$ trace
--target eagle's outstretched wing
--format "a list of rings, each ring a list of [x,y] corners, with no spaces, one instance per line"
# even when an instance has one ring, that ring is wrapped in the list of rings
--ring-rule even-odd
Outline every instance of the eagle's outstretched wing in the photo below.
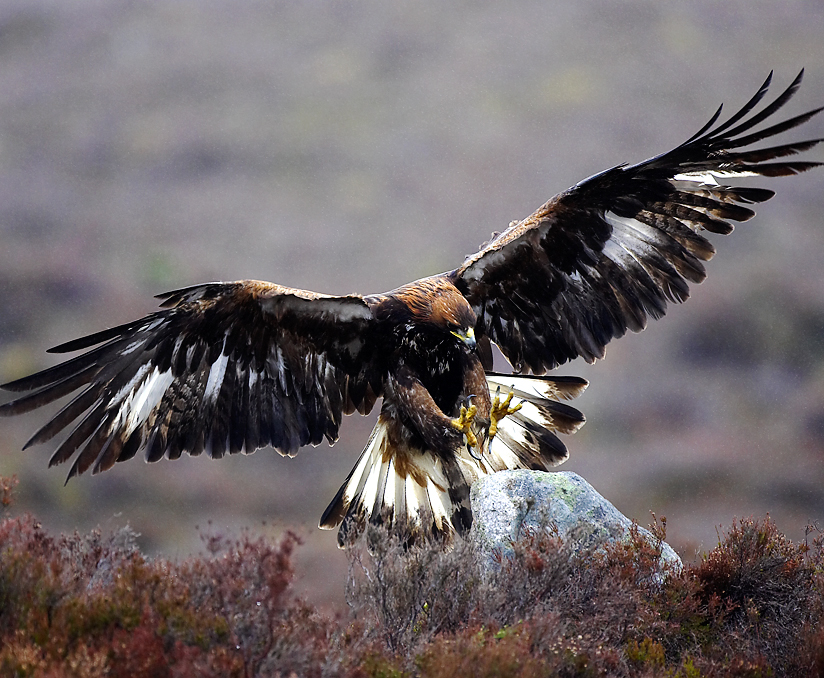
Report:
[[[517,371],[530,370],[537,375],[579,356],[590,362],[603,356],[606,343],[630,330],[643,330],[648,317],[657,318],[665,313],[667,301],[680,302],[688,298],[688,282],[699,283],[706,277],[703,262],[713,257],[714,247],[699,232],[731,233],[733,227],[727,220],[746,221],[755,213],[741,204],[764,202],[775,193],[765,189],[720,185],[715,179],[755,176],[781,176],[799,173],[822,163],[787,160],[772,161],[812,148],[819,139],[754,150],[739,150],[802,124],[823,109],[817,109],[755,132],[750,130],[780,109],[799,88],[803,71],[774,102],[752,113],[769,89],[772,73],[755,95],[739,112],[716,126],[721,107],[698,133],[670,152],[631,166],[621,165],[595,175],[555,197],[523,221],[511,225],[449,275],[479,316],[475,334],[495,342]]]
[[[283,454],[293,454],[300,446],[336,440],[342,413],[357,410],[366,413],[382,393],[382,375],[375,367],[374,323],[366,302],[359,296],[332,297],[256,281],[202,284],[160,295],[163,309],[141,319],[51,348],[56,353],[92,349],[70,360],[3,386],[10,391],[34,391],[0,407],[0,414],[16,414],[28,411],[76,391],[83,389],[28,441],[27,445],[43,442],[80,419],[52,457],[49,465],[63,463],[76,454],[68,478],[92,468],[93,472],[103,471],[145,449],[147,461],[205,452],[212,458],[271,445]]]

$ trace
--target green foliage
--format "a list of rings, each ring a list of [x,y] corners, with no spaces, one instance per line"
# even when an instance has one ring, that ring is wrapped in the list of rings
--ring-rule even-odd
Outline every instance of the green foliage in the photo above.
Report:
[[[665,664],[665,652],[663,646],[659,643],[646,636],[640,643],[636,640],[631,640],[627,647],[625,652],[628,662],[632,665],[638,668],[649,667],[663,667]]]
[[[128,528],[106,538],[99,533],[52,537],[29,515],[0,522],[0,676],[124,677],[322,675],[365,678],[552,676],[587,678],[601,675],[676,678],[824,676],[824,550],[819,539],[798,547],[784,538],[770,521],[739,520],[699,563],[682,571],[667,570],[660,560],[660,549],[635,533],[629,541],[588,554],[571,554],[550,531],[527,533],[493,571],[485,570],[469,542],[457,542],[450,551],[434,544],[408,545],[374,527],[350,550],[349,613],[332,618],[320,614],[293,596],[291,555],[299,540],[289,532],[277,544],[245,534],[234,540],[216,534],[205,537],[209,556],[177,562],[143,557],[135,545],[135,536]],[[653,525],[654,534],[663,540],[664,522]]]

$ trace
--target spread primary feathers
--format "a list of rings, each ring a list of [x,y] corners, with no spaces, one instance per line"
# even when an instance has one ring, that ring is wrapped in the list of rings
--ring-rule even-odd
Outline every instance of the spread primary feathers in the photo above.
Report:
[[[747,147],[803,124],[821,108],[754,131],[796,94],[803,72],[771,103],[756,111],[769,88],[771,76],[743,108],[721,124],[720,109],[702,129],[674,150],[634,165],[620,165],[582,181],[499,234],[455,270],[413,282],[385,294],[330,296],[258,281],[202,284],[163,294],[161,309],[144,318],[51,348],[55,353],[86,351],[68,361],[3,386],[8,390],[28,393],[0,407],[0,415],[21,414],[80,391],[26,443],[43,443],[64,429],[71,429],[51,458],[50,465],[71,462],[69,476],[103,471],[143,450],[147,461],[205,453],[214,458],[269,446],[291,456],[303,445],[335,442],[343,413],[367,413],[382,399],[379,419],[358,462],[321,519],[321,528],[340,526],[339,541],[359,531],[367,521],[388,522],[399,531],[447,536],[470,527],[469,486],[479,476],[507,468],[545,469],[565,461],[568,452],[555,433],[573,434],[584,422],[583,414],[561,401],[579,396],[587,382],[573,377],[544,377],[546,371],[579,356],[590,362],[602,357],[607,342],[664,315],[667,303],[686,300],[690,283],[701,283],[714,248],[701,232],[729,234],[733,221],[746,221],[755,214],[747,205],[770,199],[772,190],[725,185],[728,178],[793,175],[822,163],[785,159],[815,146],[819,139],[746,151]],[[497,345],[515,370],[511,375],[492,373],[492,344]]]

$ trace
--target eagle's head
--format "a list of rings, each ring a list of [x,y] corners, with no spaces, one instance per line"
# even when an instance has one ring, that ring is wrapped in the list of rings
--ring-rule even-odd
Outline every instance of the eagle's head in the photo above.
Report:
[[[432,300],[431,309],[428,322],[436,326],[440,329],[445,330],[458,339],[470,349],[475,349],[476,343],[474,328],[477,318],[470,305],[460,292],[450,283],[446,292],[437,296]]]
[[[447,336],[451,335],[459,340],[463,346],[471,350],[476,346],[474,330],[477,318],[469,303],[451,281],[443,276],[433,276],[407,284],[385,296],[393,320],[403,327],[409,333],[418,333]]]

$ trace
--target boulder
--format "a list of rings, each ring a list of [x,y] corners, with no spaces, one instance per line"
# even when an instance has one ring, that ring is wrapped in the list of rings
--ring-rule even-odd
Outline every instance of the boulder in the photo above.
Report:
[[[554,472],[515,470],[495,473],[478,480],[471,488],[471,503],[473,515],[473,524],[471,536],[480,552],[487,555],[487,565],[494,566],[494,554],[496,550],[504,555],[512,552],[511,543],[523,535],[526,529],[553,529],[564,543],[574,552],[593,549],[611,541],[627,539],[633,523],[602,496],[583,478],[572,472]],[[661,561],[678,570],[682,569],[682,560],[666,542],[661,542]],[[646,529],[637,526],[638,531],[656,545],[660,542]]]

